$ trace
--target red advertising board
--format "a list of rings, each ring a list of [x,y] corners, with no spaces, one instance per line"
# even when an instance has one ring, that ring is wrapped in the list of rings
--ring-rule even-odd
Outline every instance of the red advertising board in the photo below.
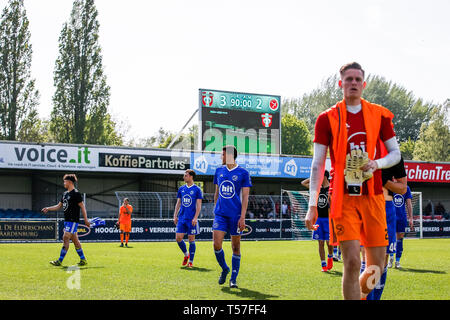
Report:
[[[407,173],[407,177],[408,181],[415,182],[443,183],[450,183],[450,163],[435,163],[421,162],[405,161],[405,168]]]

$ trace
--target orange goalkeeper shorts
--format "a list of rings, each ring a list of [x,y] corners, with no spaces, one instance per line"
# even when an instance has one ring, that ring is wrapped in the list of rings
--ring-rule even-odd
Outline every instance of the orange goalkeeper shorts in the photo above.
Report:
[[[131,222],[129,223],[124,223],[126,224],[120,223],[120,230],[127,233],[131,232]]]
[[[370,195],[352,196],[344,194],[342,209],[342,214],[341,218],[330,219],[330,243],[336,245],[338,242],[350,240],[359,240],[361,245],[367,247],[379,247],[388,245],[388,238],[386,218],[385,203],[383,194],[371,196]]]

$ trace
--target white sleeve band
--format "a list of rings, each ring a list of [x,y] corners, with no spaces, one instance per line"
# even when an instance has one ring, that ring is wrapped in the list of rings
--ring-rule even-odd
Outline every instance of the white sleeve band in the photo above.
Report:
[[[400,162],[401,158],[401,154],[398,143],[395,136],[390,139],[386,140],[384,143],[388,152],[388,153],[385,157],[375,160],[377,164],[379,169],[389,168],[395,165]]]
[[[317,206],[317,202],[321,187],[324,175],[325,167],[326,155],[328,147],[322,144],[314,143],[314,153],[312,162],[311,166],[311,170],[309,191],[310,195],[309,202],[309,206]]]

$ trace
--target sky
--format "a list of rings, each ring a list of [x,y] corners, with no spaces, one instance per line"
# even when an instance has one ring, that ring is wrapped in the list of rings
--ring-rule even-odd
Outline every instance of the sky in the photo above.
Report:
[[[100,34],[104,69],[111,92],[109,111],[129,140],[154,136],[160,127],[178,133],[198,107],[199,88],[278,95],[283,99],[300,97],[318,87],[324,79],[337,73],[341,65],[351,61],[358,61],[368,74],[379,75],[402,86],[427,102],[441,103],[450,97],[450,0],[417,1],[351,0],[319,0],[313,1],[279,0],[270,1],[262,0],[168,0],[160,1],[138,0],[95,0],[99,14]],[[69,21],[73,0],[24,0],[30,24],[31,40],[33,51],[32,73],[40,94],[39,115],[48,118],[52,109],[54,63],[58,55],[58,39],[64,22]],[[0,9],[4,8],[8,1],[0,0]],[[196,116],[189,126],[195,123]]]

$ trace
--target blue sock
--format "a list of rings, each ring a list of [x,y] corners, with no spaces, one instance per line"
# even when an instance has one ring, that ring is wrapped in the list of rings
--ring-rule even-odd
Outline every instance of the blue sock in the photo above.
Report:
[[[366,262],[364,261],[361,262],[360,274],[362,274],[364,271],[366,267]]]
[[[335,246],[333,249],[333,255],[336,256],[337,256],[338,250],[337,246],[336,248]]]
[[[195,241],[191,241],[193,242],[189,242],[189,258],[190,262],[193,262],[196,249],[196,246]]]
[[[381,276],[379,281],[375,287],[370,293],[367,297],[367,300],[380,300],[385,286],[387,276],[387,272],[388,268],[386,266]]]
[[[397,241],[396,254],[396,261],[400,261],[401,255],[402,257],[403,247],[403,237],[402,239],[398,239]]]
[[[239,272],[241,259],[241,255],[237,255],[233,254],[232,257],[232,272],[230,280],[235,281],[237,277]]]
[[[218,250],[220,251],[215,251],[215,254],[217,261],[222,269],[224,270],[228,270],[229,268],[226,263],[225,261],[225,257],[223,249]]]
[[[63,246],[60,253],[59,261],[62,262],[67,252]]]
[[[184,241],[183,240],[179,242],[177,242],[177,243],[182,252],[186,255],[187,251],[186,245]]]
[[[85,258],[82,248],[81,247],[77,249],[76,247],[76,251],[80,257],[80,259],[84,260]]]
[[[321,265],[322,267],[326,267],[327,266],[327,262],[325,260],[321,260]]]

